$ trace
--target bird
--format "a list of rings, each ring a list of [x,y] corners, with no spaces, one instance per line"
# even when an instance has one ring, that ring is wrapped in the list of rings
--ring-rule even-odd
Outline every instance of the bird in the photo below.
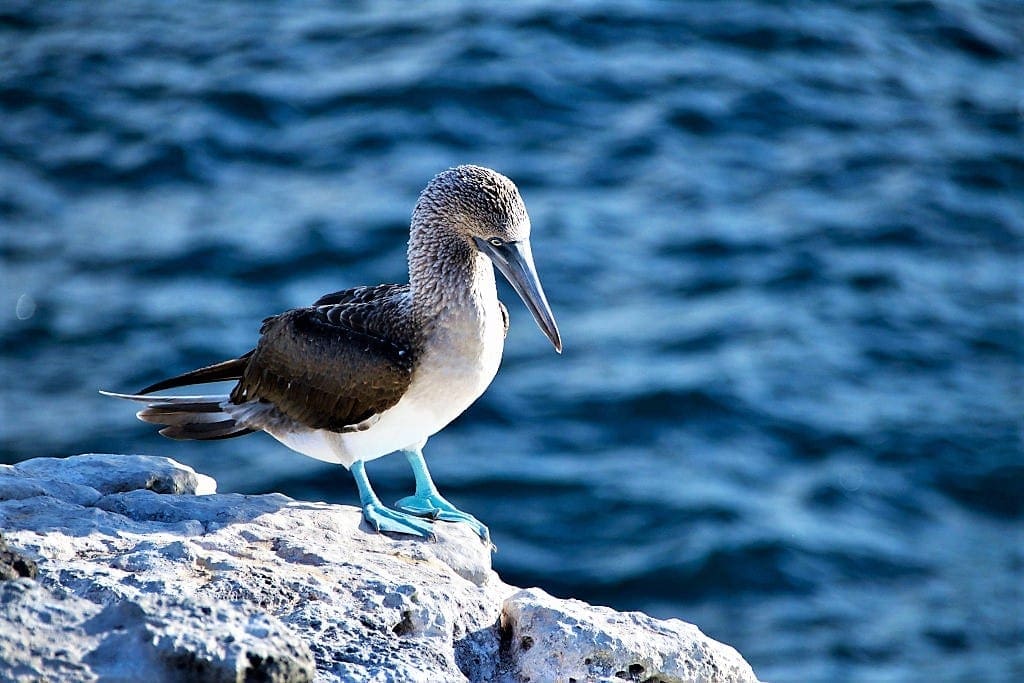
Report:
[[[476,165],[459,165],[436,174],[422,191],[412,213],[407,252],[409,283],[357,287],[323,295],[310,306],[295,308],[263,320],[255,347],[237,357],[159,381],[132,394],[101,391],[106,396],[146,403],[137,418],[161,426],[160,435],[179,440],[218,440],[264,431],[294,452],[349,468],[357,487],[363,517],[373,530],[433,539],[435,520],[467,524],[489,544],[489,528],[439,494],[422,453],[428,438],[442,430],[480,397],[497,374],[509,325],[508,309],[498,300],[494,268],[508,280],[556,351],[562,353],[561,336],[535,267],[530,241],[531,221],[515,182],[494,170]],[[404,453],[415,477],[415,491],[390,507],[382,504],[366,473],[365,462],[397,452]],[[235,380],[229,394],[153,395],[174,388]]]

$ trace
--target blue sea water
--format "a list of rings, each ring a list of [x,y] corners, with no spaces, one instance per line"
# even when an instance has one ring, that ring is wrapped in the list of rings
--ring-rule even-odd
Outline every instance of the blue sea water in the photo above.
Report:
[[[513,316],[503,367],[487,395],[426,447],[435,479],[450,498],[488,523],[498,547],[494,563],[507,582],[685,621],[738,648],[769,681],[1024,681],[1024,306],[1024,5],[1015,0],[981,2],[926,0],[449,3],[47,2],[0,3],[0,226],[2,269],[0,428],[3,461],[90,451],[165,454],[216,476],[222,491],[282,491],[295,497],[354,503],[354,487],[345,471],[294,455],[263,435],[207,444],[168,442],[96,389],[125,390],[249,350],[262,318],[347,286],[404,280],[408,217],[419,190],[439,169],[470,162],[494,167],[517,181],[532,216],[536,261],[564,336],[565,354],[556,356],[510,288],[501,290]],[[403,458],[384,458],[368,468],[386,501],[405,495],[412,482]]]

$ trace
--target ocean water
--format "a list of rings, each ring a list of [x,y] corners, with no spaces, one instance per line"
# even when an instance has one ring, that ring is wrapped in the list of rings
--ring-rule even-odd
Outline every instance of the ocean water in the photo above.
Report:
[[[222,491],[281,491],[299,498],[355,503],[355,489],[346,471],[295,455],[264,435],[202,445],[164,440],[97,389],[125,390],[247,351],[263,317],[351,285],[404,281],[408,217],[418,192],[435,172],[461,162],[490,165],[517,181],[533,219],[535,257],[565,341],[564,355],[555,355],[509,287],[501,291],[513,318],[502,369],[485,397],[426,446],[441,491],[489,524],[499,550],[493,563],[508,582],[690,622],[739,649],[768,681],[1024,681],[1024,305],[1024,5],[1017,1],[673,2],[476,3],[20,2],[0,3],[0,235],[2,242],[0,437],[3,461],[95,451],[172,456],[216,477]],[[386,501],[406,494],[412,482],[403,458],[373,461],[368,470]]]

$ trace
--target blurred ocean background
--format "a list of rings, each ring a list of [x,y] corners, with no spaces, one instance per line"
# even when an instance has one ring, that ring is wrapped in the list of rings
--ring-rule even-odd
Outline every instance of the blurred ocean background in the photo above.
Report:
[[[0,4],[0,223],[2,230],[0,409],[3,461],[95,451],[167,455],[216,477],[222,491],[283,492],[298,498],[356,503],[355,488],[347,472],[291,453],[264,435],[207,444],[173,443],[134,419],[132,406],[98,396],[96,389],[126,390],[249,350],[262,318],[351,285],[404,281],[408,218],[419,191],[437,171],[463,162],[492,166],[517,181],[533,218],[535,258],[565,340],[565,355],[556,356],[510,288],[501,289],[513,317],[503,367],[487,394],[425,449],[442,492],[490,525],[497,547],[495,567],[509,583],[690,622],[739,649],[765,681],[1024,681],[1024,322],[1024,3],[929,0],[503,3],[54,2],[6,0]],[[385,501],[412,490],[403,457],[376,460],[368,468]]]

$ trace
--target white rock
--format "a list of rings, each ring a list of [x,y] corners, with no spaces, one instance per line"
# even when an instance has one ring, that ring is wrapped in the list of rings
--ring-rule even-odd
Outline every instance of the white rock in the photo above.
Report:
[[[159,683],[189,680],[232,682],[253,679],[276,682],[313,680],[314,664],[308,646],[280,621],[264,613],[245,611],[229,603],[219,604],[198,599],[179,600],[172,596],[143,595],[110,602],[104,606],[70,595],[56,595],[27,578],[0,583],[0,681],[27,682],[43,679],[64,681],[141,681]]]
[[[216,482],[209,476],[196,473],[192,468],[167,458],[136,455],[88,454],[67,458],[38,458],[25,461],[13,466],[2,466],[10,471],[48,482],[58,482],[89,487],[103,494],[145,489],[159,493],[204,495],[216,493]]]
[[[516,592],[504,602],[502,626],[508,630],[512,661],[517,665],[513,673],[519,680],[540,681],[661,681],[667,683],[687,683],[710,682],[749,683],[757,680],[751,668],[733,648],[708,638],[695,626],[676,619],[658,620],[639,612],[618,612],[606,607],[596,607],[580,601],[557,599],[536,588]]]
[[[38,578],[0,582],[0,680],[195,680],[353,681],[505,681],[603,680],[620,672],[665,680],[755,681],[754,675],[734,650],[705,638],[694,626],[554,599],[539,591],[515,591],[491,570],[489,548],[465,525],[437,522],[437,542],[373,533],[356,508],[296,501],[281,495],[214,494],[215,482],[170,459],[141,456],[85,455],[62,459],[43,458],[0,468],[0,524],[11,547],[38,561]]]

